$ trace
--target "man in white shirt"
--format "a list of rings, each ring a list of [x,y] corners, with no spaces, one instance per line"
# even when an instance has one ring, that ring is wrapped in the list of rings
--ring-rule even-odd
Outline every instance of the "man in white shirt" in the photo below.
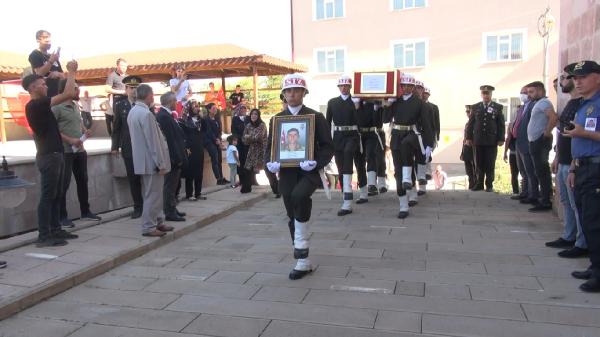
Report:
[[[192,95],[191,87],[187,79],[187,75],[183,66],[180,65],[175,68],[175,78],[171,79],[169,83],[171,90],[176,96],[177,103],[176,108],[176,113],[181,114],[183,110],[183,107],[187,101]]]

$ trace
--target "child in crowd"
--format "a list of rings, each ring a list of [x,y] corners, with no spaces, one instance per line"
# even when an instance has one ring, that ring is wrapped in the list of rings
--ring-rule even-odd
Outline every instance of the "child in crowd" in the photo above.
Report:
[[[443,169],[441,165],[437,165],[436,169],[433,174],[433,178],[435,185],[435,190],[439,190],[443,189],[446,185],[448,178],[447,174]]]
[[[230,170],[230,178],[231,188],[235,188],[237,186],[236,182],[237,168],[240,164],[237,146],[238,138],[232,135],[231,135],[227,139],[228,145],[226,153],[227,162]]]

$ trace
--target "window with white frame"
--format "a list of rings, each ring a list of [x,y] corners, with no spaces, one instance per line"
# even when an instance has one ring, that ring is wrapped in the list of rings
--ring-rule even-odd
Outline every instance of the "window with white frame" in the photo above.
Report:
[[[395,68],[408,68],[423,67],[427,65],[428,53],[428,40],[402,40],[392,42],[393,56],[393,64]]]
[[[426,6],[426,0],[392,0],[392,9],[395,10],[400,10],[414,8],[422,8]]]
[[[522,60],[524,58],[525,46],[525,39],[526,35],[524,30],[516,30],[512,31],[485,33],[483,37],[484,58],[485,62],[496,62]]]
[[[318,20],[328,19],[339,18],[344,16],[344,0],[315,0],[315,19]]]
[[[321,49],[316,51],[317,69],[318,73],[340,73],[344,72],[345,66],[345,50],[342,48],[333,48],[329,49]]]

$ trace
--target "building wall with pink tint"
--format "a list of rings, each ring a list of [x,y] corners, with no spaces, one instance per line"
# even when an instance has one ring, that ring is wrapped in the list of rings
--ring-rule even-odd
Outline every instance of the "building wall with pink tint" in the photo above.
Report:
[[[551,6],[551,13],[560,25],[560,0],[535,0],[527,1],[515,0],[491,1],[469,0],[423,0],[425,6],[421,8],[394,10],[393,5],[401,0],[292,0],[294,62],[309,66],[308,78],[310,93],[306,98],[306,104],[317,110],[325,105],[330,98],[339,95],[336,86],[336,80],[342,72],[319,72],[318,51],[330,48],[344,50],[345,58],[343,73],[350,74],[354,71],[394,69],[394,44],[398,41],[414,40],[426,41],[426,66],[399,69],[413,74],[430,88],[432,93],[430,100],[440,106],[442,137],[449,135],[448,146],[453,147],[447,158],[458,158],[458,150],[462,135],[461,130],[465,123],[464,105],[480,101],[479,86],[485,84],[496,86],[494,97],[506,99],[517,98],[521,87],[528,82],[542,79],[544,57],[543,52],[543,39],[539,37],[537,27],[538,19],[547,6]],[[513,31],[521,32],[523,36],[523,49],[521,59],[490,62],[486,60],[486,34],[502,34]],[[555,77],[558,66],[558,30],[556,26],[550,37],[549,58],[549,82]],[[316,8],[319,3],[333,3],[334,7],[338,1],[342,4],[343,15],[337,18],[317,19]],[[554,91],[549,89],[550,98],[555,99]],[[419,0],[405,0],[405,3],[415,3]]]

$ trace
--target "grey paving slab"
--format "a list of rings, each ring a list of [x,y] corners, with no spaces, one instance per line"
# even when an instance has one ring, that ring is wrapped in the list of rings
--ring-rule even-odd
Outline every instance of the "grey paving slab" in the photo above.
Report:
[[[445,334],[453,336],[470,336],[493,337],[519,336],[536,337],[593,337],[600,336],[600,329],[596,328],[542,323],[522,322],[518,321],[464,317],[459,318],[448,316],[430,315],[425,313],[422,320],[423,333],[438,334]]]
[[[532,290],[508,288],[495,288],[479,286],[470,286],[470,291],[473,298],[477,300],[502,301],[520,303],[542,304],[555,305],[563,305],[566,307],[577,307],[600,308],[600,296],[592,296],[589,294],[581,292],[577,287],[571,287],[567,286],[560,288],[537,290]],[[573,283],[578,284],[583,282],[576,279]]]
[[[395,281],[390,281],[359,279],[335,278],[311,275],[295,282],[291,282],[286,275],[262,273],[256,273],[252,278],[247,281],[247,284],[262,285],[278,286],[295,287],[311,289],[327,289],[345,291],[358,291],[380,293],[393,293],[396,283]]]
[[[404,312],[390,311],[380,310],[378,313],[377,319],[375,323],[375,329],[386,330],[400,331],[420,333],[421,331],[421,314],[409,312]]]
[[[467,300],[471,299],[471,295],[469,286],[455,285],[443,285],[429,284],[425,286],[425,296],[428,297],[442,298]],[[494,289],[499,289],[497,288],[491,288]],[[480,297],[476,299],[481,299]]]
[[[419,296],[424,296],[425,290],[425,283],[421,282],[413,282],[397,281],[395,290],[394,294],[398,295]]]
[[[185,328],[191,321],[195,319],[198,315],[194,313],[182,312],[175,312],[163,310],[142,309],[85,303],[60,302],[56,301],[48,301],[39,304],[19,314],[19,316],[24,317],[44,318],[86,323],[93,323],[118,326],[178,332]]]
[[[571,307],[550,305],[521,304],[529,321],[536,322],[552,323],[573,325],[586,326],[600,327],[600,308],[591,308]]]
[[[311,324],[281,321],[273,320],[261,336],[262,337],[306,337],[310,336],[321,337],[341,337],[339,336],[349,337],[426,337],[420,334],[384,331],[369,329],[362,329],[343,327],[339,326]]]
[[[334,311],[330,306],[319,305],[276,302],[237,300],[185,295],[167,307],[167,310],[189,312],[203,313],[219,315],[228,315],[257,318],[285,320],[302,322],[317,323],[372,328],[376,317],[376,311],[371,309],[343,308],[336,308]]]
[[[290,271],[290,263],[271,263],[249,262],[226,261],[204,260],[197,260],[185,266],[185,270],[216,270],[227,271],[250,272],[260,271],[263,272],[277,274],[288,274]]]
[[[233,337],[258,337],[264,330],[271,320],[226,316],[202,314],[182,331],[184,332],[198,334],[204,334],[212,336]]]
[[[441,261],[437,261],[427,261],[426,267],[426,271],[450,272],[455,273],[487,274],[486,268],[483,263],[469,263],[459,262]]]
[[[241,299],[249,299],[259,290],[260,286],[254,285],[246,285],[211,282],[205,282],[201,280],[173,280],[161,279],[146,287],[145,290],[151,292],[175,294],[198,295],[209,297]]]
[[[137,266],[128,264],[119,267],[111,271],[110,274],[115,275],[119,275],[133,277],[166,279],[179,280],[205,280],[216,272],[216,270],[208,270],[188,268],[167,268],[153,267]]]
[[[67,337],[210,337],[206,335],[203,335],[171,332],[165,332],[146,329],[129,328],[94,324],[88,324]]]
[[[107,275],[103,275],[88,281],[83,284],[86,287],[109,289],[120,290],[138,291],[143,289],[150,284],[156,281],[158,279],[152,278],[134,277],[111,275]]]
[[[318,275],[321,276],[326,277],[345,278],[347,275],[350,269],[350,267],[344,266],[327,266],[324,265],[316,267],[316,270],[318,270]]]
[[[302,303],[302,301],[308,293],[310,289],[298,288],[281,287],[267,286],[263,286],[252,298],[252,300],[268,301],[277,302]]]
[[[143,292],[129,291],[83,287],[76,287],[54,297],[53,300],[67,302],[101,304],[139,308],[156,309],[162,309],[177,299],[180,295],[174,294]]]
[[[208,282],[229,283],[242,284],[251,278],[254,274],[253,272],[248,272],[226,271],[219,271],[209,277],[206,281]]]
[[[519,320],[525,320],[525,317],[521,311],[520,306],[514,303],[491,302],[485,301],[470,301],[450,299],[430,298],[411,296],[390,295],[358,293],[354,292],[339,292],[324,290],[311,290],[303,302],[304,303],[359,308],[374,308],[386,310],[398,311],[432,313],[465,316],[499,318]]]
[[[39,336],[48,337],[65,337],[83,326],[83,323],[61,321],[57,320],[40,319],[21,317],[13,317],[0,322],[0,336],[5,337],[35,337]]]

